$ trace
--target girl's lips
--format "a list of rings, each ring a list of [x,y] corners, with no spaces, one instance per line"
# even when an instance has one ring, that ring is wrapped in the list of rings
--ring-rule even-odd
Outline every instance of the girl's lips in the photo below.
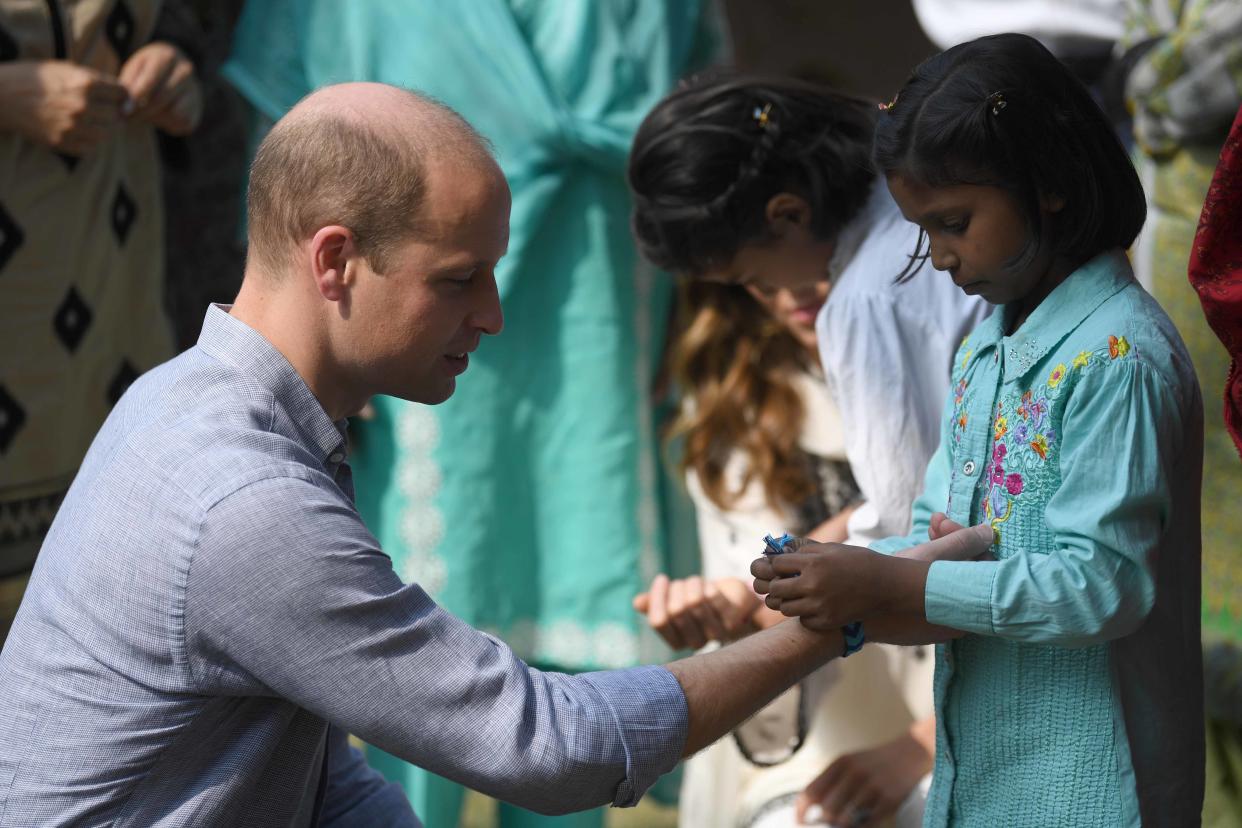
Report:
[[[823,303],[813,305],[805,306],[795,309],[790,313],[791,318],[800,323],[807,324],[813,324]]]

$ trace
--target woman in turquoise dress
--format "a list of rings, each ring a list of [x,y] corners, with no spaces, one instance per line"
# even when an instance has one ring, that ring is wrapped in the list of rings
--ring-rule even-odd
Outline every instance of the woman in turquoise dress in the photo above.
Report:
[[[671,296],[670,282],[640,268],[629,233],[624,168],[631,138],[644,115],[682,75],[700,63],[710,44],[706,4],[695,0],[644,2],[484,0],[447,4],[378,0],[362,3],[261,0],[247,4],[227,74],[264,119],[276,119],[306,92],[331,81],[373,80],[416,88],[456,108],[492,143],[513,192],[511,247],[496,273],[506,318],[505,337],[483,343],[451,400],[435,408],[377,397],[372,420],[355,424],[354,467],[359,509],[405,580],[419,583],[448,610],[503,639],[532,664],[565,671],[622,667],[656,654],[640,647],[640,620],[629,603],[665,562],[668,528],[649,390]],[[402,784],[429,825],[457,825],[463,791],[455,785],[373,751],[373,764]],[[544,821],[502,806],[502,825]],[[600,811],[556,822],[598,826]]]

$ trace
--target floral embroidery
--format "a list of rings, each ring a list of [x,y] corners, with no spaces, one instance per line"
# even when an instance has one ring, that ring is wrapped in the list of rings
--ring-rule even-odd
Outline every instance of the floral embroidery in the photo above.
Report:
[[[965,370],[973,353],[973,349],[971,349],[966,351],[961,362],[961,369]]]
[[[1061,382],[1065,375],[1067,369],[1064,363],[1059,363],[1053,370],[1050,375],[1047,383],[1050,388],[1055,388]]]
[[[1092,364],[1103,365],[1128,355],[1133,346],[1122,336],[1109,336],[1106,347],[1080,351],[1068,361],[1055,364],[1045,380],[1016,395],[1006,394],[996,403],[992,419],[992,452],[978,485],[982,498],[981,507],[999,545],[1002,525],[1018,512],[1018,498],[1040,498],[1044,476],[1056,471],[1047,471],[1050,457],[1055,463],[1055,451],[1059,438],[1052,416],[1053,403],[1069,391],[1071,383],[1064,382],[1072,371],[1088,369]],[[967,426],[971,392],[966,376],[961,376],[954,386],[956,440],[961,443]]]

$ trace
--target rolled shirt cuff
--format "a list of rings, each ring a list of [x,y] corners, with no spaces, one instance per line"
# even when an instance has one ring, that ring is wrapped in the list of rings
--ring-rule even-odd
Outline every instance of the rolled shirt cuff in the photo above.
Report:
[[[656,665],[623,670],[589,673],[579,676],[597,690],[610,709],[625,750],[625,776],[616,788],[612,804],[618,807],[633,806],[659,777],[673,769],[680,760],[688,733],[688,709],[684,693],[678,681],[667,669]]]
[[[972,633],[995,635],[993,620],[993,589],[998,564],[994,561],[935,561],[929,567],[925,588],[925,616],[928,622]]]

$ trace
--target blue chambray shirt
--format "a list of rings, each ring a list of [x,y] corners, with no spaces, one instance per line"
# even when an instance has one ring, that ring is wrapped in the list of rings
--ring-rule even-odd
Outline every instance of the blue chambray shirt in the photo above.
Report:
[[[1002,308],[967,337],[957,355],[937,453],[930,463],[911,535],[874,544],[888,553],[926,539],[931,512],[943,511],[962,525],[988,521],[998,533],[995,562],[934,562],[926,579],[926,619],[971,634],[938,647],[935,686],[938,721],[936,766],[925,815],[925,826],[1197,826],[1203,794],[1203,694],[1200,640],[1200,486],[1203,451],[1203,412],[1198,384],[1184,345],[1168,317],[1136,281],[1121,250],[1093,258],[1054,289],[1013,335],[1004,335],[1014,308]]]
[[[530,670],[503,644],[441,611],[419,586],[402,584],[354,509],[343,424],[332,422],[294,369],[262,336],[217,306],[209,309],[198,346],[136,381],[98,434],[46,539],[22,606],[0,657],[0,826],[214,826],[419,825],[399,789],[384,782],[345,741],[346,732],[460,783],[533,810],[560,812],[603,804],[630,805],[679,759],[688,728],[684,694],[670,672],[657,666],[573,677]]]

